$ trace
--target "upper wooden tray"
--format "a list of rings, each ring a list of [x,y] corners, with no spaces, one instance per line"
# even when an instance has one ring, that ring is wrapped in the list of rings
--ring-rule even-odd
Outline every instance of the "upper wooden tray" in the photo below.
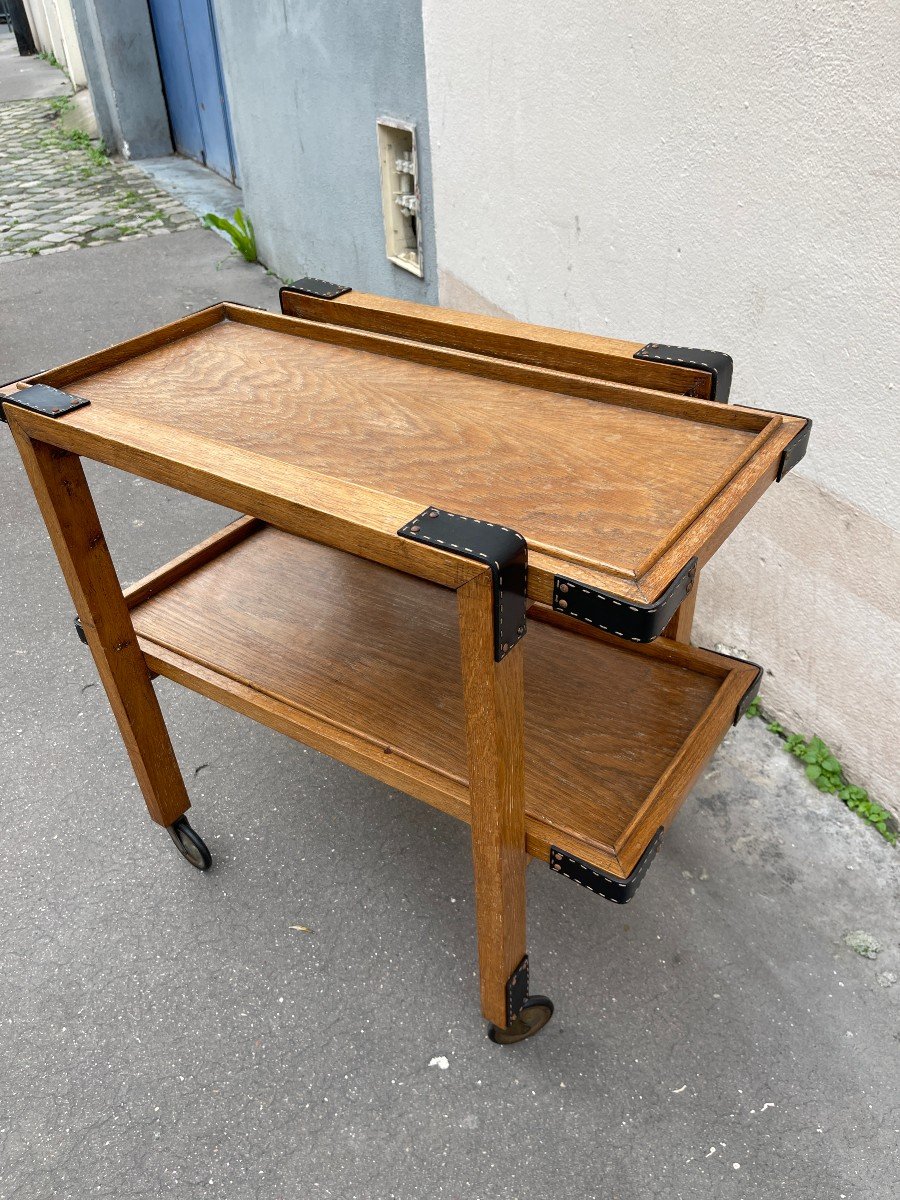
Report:
[[[32,435],[290,526],[278,514],[250,502],[246,483],[381,536],[390,535],[428,504],[513,527],[525,537],[530,548],[530,596],[548,602],[554,573],[571,575],[628,599],[653,602],[690,557],[705,561],[776,475],[783,450],[804,425],[802,419],[727,406],[562,371],[225,304],[32,379],[85,396],[92,404],[59,420],[16,414]],[[245,488],[241,493],[212,486],[211,479]]]

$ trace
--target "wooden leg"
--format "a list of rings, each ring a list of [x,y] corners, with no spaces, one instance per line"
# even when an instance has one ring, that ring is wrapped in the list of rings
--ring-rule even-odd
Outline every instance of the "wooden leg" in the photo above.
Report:
[[[686,598],[678,608],[663,632],[664,637],[686,644],[690,644],[691,633],[699,585],[699,570],[695,574],[694,585]]]
[[[457,590],[466,719],[482,1012],[495,1026],[506,1027],[506,984],[525,954],[526,865],[524,799],[524,699],[523,654],[527,636],[498,663],[493,660],[493,598],[491,577],[484,573]]]
[[[28,438],[14,429],[16,441],[136,775],[152,819],[165,826],[171,826],[190,806],[184,783],[106,543],[79,457]]]

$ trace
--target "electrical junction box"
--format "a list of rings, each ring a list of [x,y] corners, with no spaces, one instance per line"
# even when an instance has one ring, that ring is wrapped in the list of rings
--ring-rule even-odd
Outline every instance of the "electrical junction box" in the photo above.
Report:
[[[415,125],[386,118],[378,118],[377,131],[386,255],[392,263],[422,278],[423,264]]]

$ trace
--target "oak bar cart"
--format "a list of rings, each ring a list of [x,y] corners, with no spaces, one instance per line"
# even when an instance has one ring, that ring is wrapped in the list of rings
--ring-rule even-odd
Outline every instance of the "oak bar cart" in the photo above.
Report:
[[[732,362],[723,354],[599,338],[368,296],[312,279],[282,289],[282,316],[225,303],[2,390],[2,412],[15,438],[150,812],[194,867],[210,866],[210,852],[185,815],[190,805],[151,681],[164,675],[471,824],[482,1004],[494,1041],[516,1042],[538,1030],[553,1013],[549,999],[530,995],[525,938],[525,869],[529,854],[580,885],[619,903],[630,899],[700,769],[756,692],[760,668],[688,644],[699,570],[765,490],[803,456],[810,428],[803,418],[727,405]],[[247,515],[123,593],[79,461],[85,456],[232,508]]]

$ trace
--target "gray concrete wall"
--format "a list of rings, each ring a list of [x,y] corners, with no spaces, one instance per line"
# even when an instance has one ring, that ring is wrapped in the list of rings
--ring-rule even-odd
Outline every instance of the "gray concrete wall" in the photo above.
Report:
[[[172,154],[172,144],[147,0],[72,0],[73,13],[95,111],[103,138],[109,150],[130,159]]]
[[[245,0],[215,0],[220,46],[246,205],[255,227],[262,260],[281,276],[315,275],[350,284],[356,288],[409,299],[437,301],[437,286],[421,9],[421,0],[300,0],[296,3],[258,6],[249,19]],[[390,263],[385,255],[375,123],[383,114],[415,123],[417,129],[424,242],[424,280]]]

